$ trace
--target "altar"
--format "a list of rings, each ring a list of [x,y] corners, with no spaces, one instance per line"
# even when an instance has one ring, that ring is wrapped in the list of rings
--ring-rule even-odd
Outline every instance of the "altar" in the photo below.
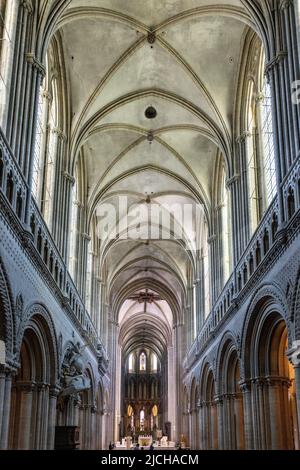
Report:
[[[147,435],[143,436],[143,435],[138,437],[138,442],[140,447],[147,447],[151,445],[153,440],[152,437],[153,436]]]

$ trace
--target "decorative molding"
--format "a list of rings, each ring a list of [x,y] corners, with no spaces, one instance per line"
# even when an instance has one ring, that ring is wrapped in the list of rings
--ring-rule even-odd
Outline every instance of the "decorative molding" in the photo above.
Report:
[[[45,77],[46,73],[46,69],[44,65],[37,59],[34,53],[30,52],[29,52],[25,54],[25,55],[27,62],[40,73],[43,78]]]
[[[20,0],[20,5],[25,9],[26,9],[29,14],[32,14],[34,10],[32,3],[32,1],[30,0]]]
[[[58,136],[61,140],[65,141],[67,140],[67,136],[66,135],[60,128],[56,127],[52,129],[52,132]]]
[[[92,240],[91,239],[90,235],[89,235],[86,233],[82,233],[81,235],[83,239],[87,240],[88,242]]]
[[[290,7],[291,6],[293,6],[293,0],[281,0],[279,6],[279,10],[284,10]]]
[[[208,236],[207,242],[208,244],[212,244],[217,238],[216,234],[212,234],[209,238]]]
[[[147,36],[147,40],[150,45],[151,43],[151,45],[155,43],[156,39],[156,35],[155,31],[149,31]]]
[[[244,132],[240,134],[240,135],[236,137],[236,142],[239,143],[245,142],[245,141],[247,138],[252,136],[252,133],[249,131],[244,131]]]
[[[76,180],[75,179],[71,174],[66,171],[63,171],[62,176],[63,174],[63,178],[70,182],[73,186],[74,185]],[[77,201],[76,202],[77,204]]]
[[[230,178],[226,180],[226,187],[228,188],[240,179],[240,174],[236,174],[234,175]]]
[[[279,51],[276,56],[267,63],[265,69],[265,74],[268,75],[269,75],[270,71],[274,69],[282,60],[284,60],[287,55],[287,51]]]

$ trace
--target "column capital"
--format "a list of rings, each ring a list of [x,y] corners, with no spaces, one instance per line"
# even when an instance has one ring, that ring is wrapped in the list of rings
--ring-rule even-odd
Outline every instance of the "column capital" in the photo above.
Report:
[[[214,397],[214,400],[215,404],[220,405],[224,404],[223,403],[223,399],[227,397],[224,395],[218,395]]]
[[[48,90],[44,90],[42,94],[43,97],[49,101],[53,100],[52,99],[52,95]],[[48,124],[47,128],[49,126]]]
[[[251,378],[251,382],[258,387],[262,387],[267,384],[267,379],[264,377],[256,377],[252,379]]]
[[[287,377],[273,376],[270,376],[266,377],[266,384],[271,387],[283,386],[284,385],[288,387],[292,384],[291,383],[290,381]]]
[[[0,364],[0,375],[6,376],[7,377],[15,375],[17,373],[17,369],[18,369],[17,365],[13,366],[11,366],[7,364]]]
[[[45,390],[47,388],[49,388],[50,384],[45,382],[38,382],[37,384],[36,382],[36,387],[38,391]]]
[[[281,0],[279,5],[279,9],[282,10],[286,9],[294,3],[293,0]]]
[[[66,135],[60,128],[56,127],[52,129],[52,132],[58,136],[61,140],[65,141],[67,140],[67,136]]]
[[[97,407],[94,403],[92,406],[91,404],[90,410],[91,408],[91,413],[94,414],[97,412]]]
[[[14,386],[18,389],[24,392],[29,393],[33,391],[36,387],[38,385],[34,382],[26,381],[18,381],[16,382],[15,382]]]
[[[229,188],[240,179],[240,174],[237,174],[233,175],[230,179],[229,177],[226,181],[226,187]]]
[[[62,174],[64,179],[65,179],[73,185],[75,184],[75,179],[71,174],[66,171],[62,171],[64,172]]]
[[[108,316],[108,320],[110,324],[117,326],[119,326],[118,321],[112,316],[114,315],[109,314]]]
[[[216,205],[214,209],[216,212],[221,210],[221,209],[225,207],[225,204],[224,203],[220,203]]]
[[[251,380],[243,380],[239,382],[240,389],[243,394],[246,393],[250,392],[251,390]]]
[[[82,233],[81,235],[83,239],[87,240],[88,241],[92,240],[91,239],[91,237],[86,233]]]
[[[32,14],[33,12],[33,8],[32,1],[30,0],[20,0],[20,4],[23,8],[27,10],[29,14]]]
[[[217,235],[213,234],[209,237],[208,236],[207,243],[210,244],[214,241],[215,241],[217,237],[215,236]]]
[[[236,142],[239,143],[245,142],[245,141],[247,138],[252,136],[252,133],[248,131],[245,131],[240,134],[240,135],[236,137]]]
[[[50,397],[54,398],[58,396],[61,390],[61,386],[60,386],[56,384],[57,385],[50,386],[49,393]]]
[[[279,51],[273,59],[272,59],[266,64],[265,69],[265,74],[268,76],[272,69],[273,70],[287,55],[287,51]]]
[[[40,73],[42,77],[45,77],[46,73],[46,69],[44,65],[38,60],[33,52],[29,52],[25,54],[25,55],[27,62]]]

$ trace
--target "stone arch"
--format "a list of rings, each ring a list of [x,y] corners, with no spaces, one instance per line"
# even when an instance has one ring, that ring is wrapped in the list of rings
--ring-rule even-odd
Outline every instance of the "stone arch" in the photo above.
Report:
[[[239,349],[237,339],[231,331],[226,331],[223,335],[220,342],[218,346],[216,358],[216,381],[218,385],[218,393],[225,393],[226,388],[227,388],[223,381],[224,379],[224,359],[225,361],[224,355],[228,353],[228,349],[235,350],[238,356]],[[226,387],[222,387],[223,384]]]
[[[292,366],[287,359],[286,352],[290,343],[291,334],[286,307],[280,295],[280,291],[274,296],[269,287],[260,290],[251,303],[246,320],[243,335],[243,353],[245,380],[251,392],[253,410],[260,410],[252,415],[254,448],[261,449],[294,449],[299,447],[299,438],[297,430],[297,405],[295,399],[295,374]]]
[[[46,449],[53,448],[54,442],[55,420],[55,409],[58,373],[57,346],[55,331],[49,314],[43,306],[35,304],[28,308],[20,327],[17,344],[18,345],[17,354],[18,368],[12,384],[10,416],[9,448],[18,449]]]
[[[182,402],[182,411],[183,409],[182,418],[182,428],[181,439],[180,439],[185,445],[189,443],[190,434],[189,429],[189,424],[190,402],[190,394],[187,386],[185,385],[183,389]]]
[[[267,284],[269,285],[262,286],[254,295],[249,305],[243,327],[241,351],[242,351],[241,372],[242,377],[251,377],[250,364],[253,364],[253,358],[251,355],[251,340],[253,337],[253,331],[255,327],[258,327],[259,317],[261,317],[263,313],[267,316],[271,310],[276,311],[284,320],[286,324],[289,346],[292,342],[292,336],[291,325],[289,319],[288,308],[285,296],[279,286],[274,284]]]
[[[190,444],[193,449],[199,449],[199,418],[198,414],[199,396],[199,386],[195,377],[194,376],[191,383],[190,396],[190,413],[191,429]]]
[[[98,449],[104,449],[103,442],[102,442],[104,437],[103,426],[103,418],[104,412],[103,414],[104,398],[104,387],[102,379],[101,378],[98,382],[95,392],[95,404],[97,415],[96,414],[95,433],[95,448]]]
[[[218,352],[217,380],[219,392],[220,404],[222,408],[222,414],[226,431],[222,436],[224,449],[234,449],[239,450],[245,448],[244,424],[243,397],[240,387],[240,361],[236,339],[232,333],[226,332],[221,340]]]
[[[50,372],[51,384],[55,385],[59,378],[58,342],[55,327],[51,315],[45,306],[38,303],[34,303],[29,306],[24,313],[24,316],[20,324],[16,341],[16,347],[17,357],[18,359],[21,352],[21,347],[24,336],[27,329],[35,330],[40,335],[42,340],[47,347],[49,352],[45,351],[48,355],[47,359],[52,358]]]
[[[87,364],[84,373],[90,381],[90,388],[81,392],[80,393],[79,419],[80,437],[80,449],[87,449],[94,448],[93,444],[95,435],[93,435],[94,427],[95,404],[95,384],[93,370],[90,364]]]
[[[201,447],[210,450],[218,448],[218,419],[217,414],[216,391],[215,375],[214,374],[213,367],[206,361],[204,361],[200,376],[200,381],[201,385],[200,389],[201,403],[201,420],[200,418],[201,426]]]

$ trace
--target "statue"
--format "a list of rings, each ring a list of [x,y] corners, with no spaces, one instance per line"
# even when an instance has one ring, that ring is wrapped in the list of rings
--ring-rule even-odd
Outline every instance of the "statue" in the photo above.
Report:
[[[108,368],[109,361],[106,355],[102,345],[99,343],[97,347],[97,353],[98,367],[99,373],[104,376]]]
[[[86,348],[87,344],[80,346],[79,341],[75,344],[70,344],[65,354],[62,366],[62,391],[61,395],[66,396],[73,395],[79,392],[90,389],[91,384],[89,378],[84,375],[84,362],[82,356],[82,351]]]

